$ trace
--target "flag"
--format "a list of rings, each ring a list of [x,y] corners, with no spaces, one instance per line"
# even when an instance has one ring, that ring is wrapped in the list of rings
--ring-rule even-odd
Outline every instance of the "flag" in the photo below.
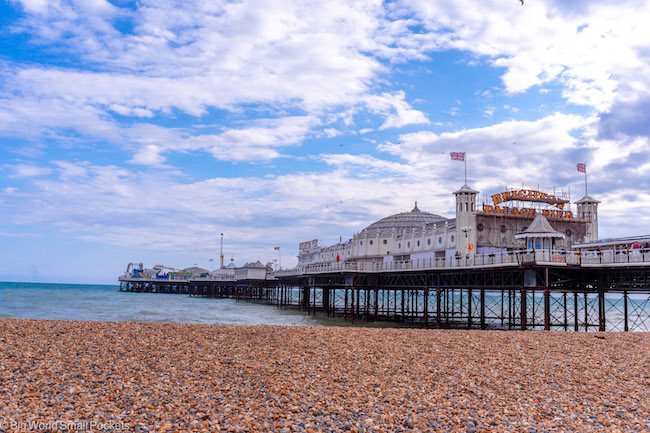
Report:
[[[451,152],[450,155],[451,155],[451,159],[454,160],[465,161],[465,152]]]
[[[214,259],[209,259],[210,262],[214,261]]]
[[[274,247],[274,250],[280,250],[280,249],[279,245],[278,247]]]
[[[336,260],[337,264],[340,260],[340,257],[337,253]]]
[[[586,173],[586,164],[582,163],[578,163],[577,166],[577,171],[581,172]]]

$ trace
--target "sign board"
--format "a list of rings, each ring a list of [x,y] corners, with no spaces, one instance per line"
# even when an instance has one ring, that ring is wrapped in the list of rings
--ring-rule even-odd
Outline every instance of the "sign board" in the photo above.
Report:
[[[525,217],[533,217],[538,213],[549,218],[568,220],[574,220],[573,213],[569,210],[564,210],[564,206],[570,201],[549,194],[534,190],[528,190],[522,189],[507,191],[492,195],[493,205],[483,205],[483,212],[491,214],[498,214]],[[554,207],[557,209],[544,209],[540,210],[526,207],[504,207],[502,203],[513,201],[543,203]]]
[[[307,251],[318,247],[318,241],[317,239],[309,241],[300,243],[299,246],[299,250],[303,251]]]

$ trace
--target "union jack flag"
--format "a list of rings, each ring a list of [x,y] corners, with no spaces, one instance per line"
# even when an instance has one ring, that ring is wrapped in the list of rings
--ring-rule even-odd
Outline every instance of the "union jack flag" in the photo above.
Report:
[[[465,152],[451,152],[450,155],[451,155],[451,159],[454,160],[464,161],[465,159]]]
[[[578,163],[577,166],[577,171],[585,173],[586,171],[586,164],[582,163]]]

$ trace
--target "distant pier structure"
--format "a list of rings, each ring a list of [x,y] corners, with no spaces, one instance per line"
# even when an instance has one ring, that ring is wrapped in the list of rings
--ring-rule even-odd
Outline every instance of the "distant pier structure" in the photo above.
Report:
[[[586,331],[650,331],[650,236],[598,240],[598,201],[586,195],[576,202],[575,211],[570,208],[570,197],[564,192],[554,194],[526,189],[510,189],[492,196],[490,203],[477,204],[478,192],[466,185],[456,191],[456,218],[447,218],[421,211],[416,204],[413,210],[386,217],[370,225],[345,242],[321,247],[316,240],[300,243],[298,265],[292,270],[274,271],[258,262],[238,268],[231,264],[230,271],[219,273],[194,272],[154,273],[132,265],[120,279],[120,290],[174,293],[257,302],[284,308],[299,308],[309,314],[320,314],[355,322],[385,321],[430,328],[502,329]]]

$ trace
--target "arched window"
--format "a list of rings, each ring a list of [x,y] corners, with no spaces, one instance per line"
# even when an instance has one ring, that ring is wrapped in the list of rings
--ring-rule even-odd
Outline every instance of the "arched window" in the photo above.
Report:
[[[469,205],[466,201],[465,206],[465,211],[468,211],[469,209]]]

